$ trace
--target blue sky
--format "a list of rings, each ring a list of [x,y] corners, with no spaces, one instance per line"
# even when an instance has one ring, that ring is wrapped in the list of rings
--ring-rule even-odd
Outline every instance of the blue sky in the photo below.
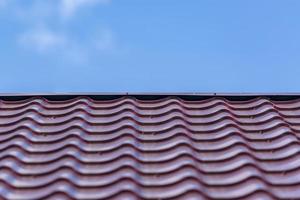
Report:
[[[0,67],[1,71],[0,92],[300,92],[300,0],[294,0],[186,0],[39,0],[0,0]]]

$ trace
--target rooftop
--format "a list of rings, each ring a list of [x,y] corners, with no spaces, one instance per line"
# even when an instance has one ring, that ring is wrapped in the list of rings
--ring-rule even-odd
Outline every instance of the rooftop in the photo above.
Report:
[[[2,94],[0,102],[0,172],[0,197],[7,199],[41,199],[50,198],[105,199],[109,198],[124,199],[183,199],[297,199],[300,195],[300,146],[299,142],[300,128],[300,96],[296,94],[123,94],[91,94]]]

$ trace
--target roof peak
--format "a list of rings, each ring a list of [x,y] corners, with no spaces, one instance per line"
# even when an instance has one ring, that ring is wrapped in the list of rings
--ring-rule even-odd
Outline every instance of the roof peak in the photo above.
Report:
[[[42,97],[49,100],[61,101],[66,100],[73,99],[79,97],[88,97],[95,100],[111,100],[120,98],[125,97],[132,97],[141,100],[157,100],[166,98],[171,97],[178,97],[184,100],[188,100],[192,101],[209,99],[213,97],[218,97],[233,101],[244,101],[253,99],[261,97],[266,98],[273,100],[280,101],[284,101],[298,99],[300,98],[300,93],[120,93],[96,93],[90,92],[92,93],[0,93],[0,99],[10,101],[24,100],[36,97]]]

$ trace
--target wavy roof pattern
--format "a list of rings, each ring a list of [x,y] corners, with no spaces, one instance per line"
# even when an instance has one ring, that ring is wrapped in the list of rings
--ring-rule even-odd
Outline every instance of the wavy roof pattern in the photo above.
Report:
[[[202,100],[185,100],[175,96],[154,100],[141,100],[128,96],[110,100],[94,100],[88,97],[82,96],[68,100],[54,101],[37,96],[28,99],[14,101],[0,100],[0,198],[7,199],[260,199],[300,199],[300,98],[284,101],[277,101],[262,97],[246,100],[234,101],[221,97],[213,97]]]

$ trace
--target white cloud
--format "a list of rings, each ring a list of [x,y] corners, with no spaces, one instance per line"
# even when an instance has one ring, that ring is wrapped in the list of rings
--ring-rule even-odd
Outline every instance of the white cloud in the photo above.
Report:
[[[89,6],[97,4],[106,4],[110,3],[110,0],[61,0],[61,12],[63,16],[68,17],[73,16],[74,13],[80,8],[85,6]]]
[[[108,29],[103,29],[98,31],[97,34],[91,34],[86,38],[75,39],[70,33],[66,32],[59,32],[50,30],[43,27],[39,27],[34,29],[27,31],[19,35],[18,42],[21,47],[26,49],[40,53],[45,54],[45,53],[64,57],[66,60],[78,63],[82,63],[87,61],[92,55],[107,54],[113,53],[116,46],[112,31]]]
[[[23,33],[19,36],[18,42],[24,47],[33,49],[39,52],[44,52],[52,50],[59,48],[62,48],[67,42],[65,36],[49,30],[44,28],[35,28],[37,29],[30,30]]]
[[[114,53],[117,45],[114,33],[112,32],[110,28],[104,28],[100,26],[96,27],[86,27],[87,35],[73,30],[68,25],[76,22],[76,17],[74,21],[68,20],[64,20],[67,16],[67,19],[74,17],[78,10],[86,6],[93,6],[97,4],[108,4],[112,0],[32,0],[31,3],[25,4],[18,3],[21,1],[16,1],[14,11],[15,17],[26,27],[18,34],[17,43],[21,48],[34,52],[57,57],[58,56],[69,62],[84,63],[94,56],[104,55]]]
[[[43,20],[56,20],[59,22],[65,22],[65,19],[69,19],[74,17],[81,9],[110,4],[113,0],[29,0],[25,3],[21,0],[0,0],[0,8],[2,7],[9,8],[10,13],[11,13],[17,17],[21,20],[25,22],[34,23],[38,21],[39,22]]]

